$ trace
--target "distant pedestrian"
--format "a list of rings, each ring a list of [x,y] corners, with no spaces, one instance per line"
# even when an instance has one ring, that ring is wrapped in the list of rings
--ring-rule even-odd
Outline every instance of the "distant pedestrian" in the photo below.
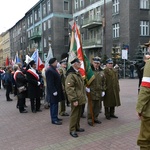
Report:
[[[144,70],[144,72],[141,84],[140,91],[138,97],[138,101],[136,106],[136,110],[140,119],[141,119],[141,123],[140,132],[138,137],[137,144],[138,145],[140,146],[140,150],[150,150],[150,60],[148,60],[145,65]]]
[[[130,78],[134,79],[132,78],[134,78],[134,73],[135,67],[133,63],[130,65]]]
[[[11,97],[10,99],[10,94],[12,90],[12,73],[11,75],[12,70],[12,66],[9,66],[8,65],[7,70],[5,74],[5,79],[6,93],[6,100],[8,101],[12,101]]]

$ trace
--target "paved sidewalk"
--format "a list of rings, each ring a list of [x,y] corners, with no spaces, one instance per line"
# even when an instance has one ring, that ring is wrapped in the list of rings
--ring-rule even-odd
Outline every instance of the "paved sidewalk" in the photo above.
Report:
[[[93,127],[89,126],[86,119],[81,118],[81,125],[85,130],[85,132],[77,134],[80,136],[78,138],[74,138],[69,135],[69,117],[59,117],[63,119],[63,125],[60,126],[52,125],[50,119],[49,114],[49,110],[45,110],[42,105],[42,111],[35,114],[31,113],[29,100],[27,99],[28,110],[28,114],[20,114],[16,108],[16,104],[17,100],[11,95],[14,100],[11,102],[7,102],[5,96],[5,90],[3,89],[0,90],[0,150],[139,150],[139,148],[136,144],[137,137],[139,132],[140,122],[136,115],[135,107],[137,99],[137,95],[138,79],[120,79],[120,85],[121,93],[120,91],[121,99],[121,106],[116,109],[116,115],[120,118],[116,119],[106,120],[103,113],[104,111],[100,113],[99,117],[103,124],[97,124]],[[67,107],[67,112],[70,113],[70,107]]]

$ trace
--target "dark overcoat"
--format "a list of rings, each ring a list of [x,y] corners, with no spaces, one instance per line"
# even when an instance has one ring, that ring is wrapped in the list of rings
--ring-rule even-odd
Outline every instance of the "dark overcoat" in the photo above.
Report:
[[[47,92],[47,97],[46,97],[48,102],[53,103],[57,103],[64,100],[64,96],[62,88],[61,78],[60,75],[56,69],[56,68],[50,65],[48,69],[46,71],[46,76]],[[54,96],[53,93],[54,93],[56,92],[58,93],[57,96]]]
[[[38,82],[40,81],[39,76],[39,74],[37,77],[37,73],[35,74],[30,70],[32,69],[28,69],[26,73],[28,84],[28,98],[32,98],[30,99],[35,98],[40,98],[40,86],[38,86]]]
[[[24,74],[20,71],[16,71],[14,75],[14,77],[16,84],[17,88],[24,86],[26,87],[27,90],[27,88],[27,80]],[[18,91],[17,89],[17,94],[18,98],[22,99],[20,98],[26,98],[27,96],[27,91],[28,90],[22,92],[18,92]]]
[[[120,89],[119,84],[117,71],[114,69],[105,68],[104,71],[105,76],[106,80],[106,90],[104,98],[104,106],[107,107],[112,107],[119,106],[121,105],[120,101],[120,97],[119,95]]]

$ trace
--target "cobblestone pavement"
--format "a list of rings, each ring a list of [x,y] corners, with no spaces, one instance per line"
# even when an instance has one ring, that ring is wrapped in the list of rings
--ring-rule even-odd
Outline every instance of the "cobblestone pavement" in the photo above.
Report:
[[[63,119],[63,125],[60,126],[52,125],[50,119],[49,114],[49,110],[42,107],[42,111],[35,114],[31,113],[29,100],[27,99],[28,110],[28,114],[20,114],[16,106],[16,97],[10,96],[14,100],[11,102],[7,102],[5,96],[5,90],[3,89],[0,90],[0,150],[139,150],[139,148],[136,144],[137,137],[139,132],[140,122],[136,115],[135,107],[137,99],[137,95],[138,79],[120,79],[120,88],[121,106],[116,109],[116,115],[120,118],[116,119],[106,120],[103,113],[104,111],[100,113],[99,118],[102,122],[102,124],[97,124],[93,127],[89,126],[86,119],[81,118],[81,125],[85,130],[85,132],[79,134],[79,138],[74,138],[69,135],[69,117],[59,117]],[[67,107],[67,112],[70,113],[70,107]]]

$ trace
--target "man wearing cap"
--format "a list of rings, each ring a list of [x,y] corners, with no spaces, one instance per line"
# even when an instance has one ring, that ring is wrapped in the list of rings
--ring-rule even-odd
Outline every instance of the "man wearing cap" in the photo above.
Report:
[[[104,103],[105,111],[105,113],[106,119],[110,120],[112,118],[117,118],[119,117],[115,116],[115,106],[119,106],[121,105],[120,102],[120,98],[119,93],[120,89],[119,86],[118,75],[117,71],[113,68],[113,61],[110,57],[108,60],[107,58],[106,65],[106,69],[105,67],[104,72],[106,79],[106,90],[103,103]]]
[[[46,71],[46,78],[47,90],[46,97],[47,95],[47,100],[50,104],[50,110],[51,120],[52,124],[59,125],[63,124],[61,123],[62,119],[59,119],[58,116],[58,103],[63,100],[64,100],[64,97],[62,88],[61,79],[60,75],[56,69],[57,65],[57,59],[55,58],[51,58],[49,61],[49,67]]]
[[[92,103],[93,110],[94,122],[100,124],[101,122],[98,118],[98,117],[101,107],[100,105],[102,100],[102,95],[103,97],[104,95],[104,91],[106,90],[105,79],[104,73],[100,66],[100,57],[96,56],[95,58],[94,56],[91,67],[93,71],[95,78],[91,83],[90,86],[89,85],[91,95]],[[93,126],[91,113],[90,112],[90,108],[88,104],[88,124],[91,126]],[[103,92],[103,95],[102,94]]]
[[[70,135],[75,138],[79,136],[78,135],[76,132],[84,132],[84,129],[82,128],[80,128],[80,118],[82,109],[82,105],[85,104],[86,100],[85,92],[84,79],[83,81],[82,77],[79,72],[79,68],[81,67],[81,64],[78,58],[72,57],[70,60],[70,62],[72,66],[68,69],[67,73],[67,77],[65,83],[65,87],[68,98],[71,104],[71,108],[70,123],[69,129],[70,131]]]
[[[150,60],[147,60],[144,68],[144,72],[142,80],[138,97],[138,101],[136,106],[136,110],[140,119],[141,119],[141,123],[140,132],[138,137],[137,144],[138,145],[140,146],[140,150],[150,150]]]
[[[66,70],[67,64],[66,66],[67,62],[67,58],[66,58],[60,61],[60,67],[58,68],[61,78],[62,85],[65,98],[66,101],[67,98],[65,90],[65,86],[66,74]],[[65,101],[62,101],[60,102],[59,115],[64,116],[69,116],[68,112],[67,114],[66,111]]]
[[[40,78],[38,73],[36,69],[36,64],[34,60],[32,60],[28,63],[26,75],[27,76],[28,86],[28,97],[30,98],[31,106],[31,111],[34,113],[42,111],[40,109]]]

